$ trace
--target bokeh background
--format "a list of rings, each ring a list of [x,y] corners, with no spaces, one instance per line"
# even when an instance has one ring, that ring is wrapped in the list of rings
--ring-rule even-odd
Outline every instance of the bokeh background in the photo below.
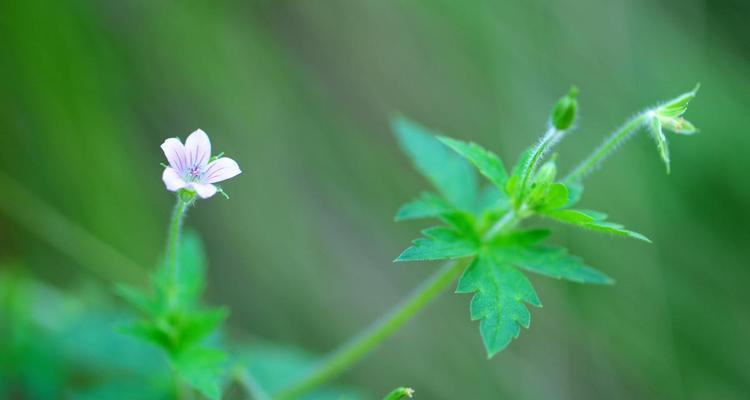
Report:
[[[702,131],[694,137],[671,137],[672,175],[666,175],[652,140],[640,133],[588,179],[583,206],[610,212],[611,218],[651,237],[652,245],[558,227],[554,240],[617,279],[614,287],[589,287],[532,277],[545,308],[533,310],[533,327],[493,360],[486,360],[476,324],[468,320],[469,295],[444,295],[368,358],[337,380],[376,398],[399,384],[413,386],[421,399],[630,399],[635,398],[740,399],[750,394],[750,262],[750,174],[748,105],[750,98],[750,4],[741,0],[625,1],[236,1],[85,1],[8,0],[0,4],[0,254],[3,279],[27,279],[42,287],[43,300],[30,309],[31,319],[60,334],[60,304],[84,314],[105,304],[123,307],[111,293],[113,282],[143,283],[161,253],[173,197],[161,183],[162,139],[202,128],[210,134],[215,148],[238,160],[245,173],[224,186],[232,198],[199,202],[187,223],[202,234],[210,260],[208,302],[231,307],[230,329],[234,334],[324,354],[385,311],[438,266],[429,263],[398,265],[391,262],[426,223],[393,223],[398,206],[428,187],[401,152],[389,128],[389,119],[397,112],[450,135],[484,144],[509,162],[543,132],[550,107],[574,83],[580,88],[581,127],[558,148],[561,169],[570,168],[609,132],[638,110],[703,84],[687,115]],[[4,358],[5,364],[28,367],[32,390],[12,396],[53,398],[87,388],[87,379],[74,379],[78,367],[39,349]],[[48,387],[39,389],[47,363],[61,365],[66,375],[49,376]],[[90,349],[98,339],[95,330],[68,340]]]

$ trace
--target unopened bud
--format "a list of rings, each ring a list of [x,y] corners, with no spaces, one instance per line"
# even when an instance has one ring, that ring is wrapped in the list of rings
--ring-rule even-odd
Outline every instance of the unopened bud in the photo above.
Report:
[[[551,122],[555,129],[562,131],[569,129],[574,124],[577,113],[577,102],[576,98],[578,90],[574,85],[567,94],[558,100],[551,113]]]

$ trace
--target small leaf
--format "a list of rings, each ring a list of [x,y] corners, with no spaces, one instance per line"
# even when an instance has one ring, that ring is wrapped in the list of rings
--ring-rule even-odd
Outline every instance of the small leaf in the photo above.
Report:
[[[504,190],[507,182],[508,176],[501,160],[498,156],[475,143],[469,143],[443,136],[437,138],[443,143],[451,148],[474,165],[479,171],[483,175],[499,188]]]
[[[668,144],[667,140],[664,134],[662,129],[662,125],[658,117],[651,118],[650,127],[652,135],[657,143],[657,147],[659,151],[661,157],[665,164],[667,172],[668,174],[670,171],[670,160]]]
[[[521,326],[528,328],[530,324],[530,313],[524,303],[528,303],[541,308],[541,303],[531,284],[523,274],[513,267],[499,260],[490,254],[483,253],[478,256],[466,270],[460,279],[456,291],[458,293],[467,293],[476,292],[471,302],[470,310],[472,320],[480,320],[480,331],[487,353],[490,358],[503,349],[515,338],[519,336]]]
[[[549,189],[542,205],[542,209],[549,210],[553,210],[561,208],[565,206],[569,203],[569,196],[567,187],[561,183],[553,183],[549,188]]]
[[[197,310],[193,310],[187,315],[185,320],[180,328],[180,346],[186,347],[198,343],[212,333],[223,323],[228,314],[227,308],[212,308],[214,309]]]
[[[541,212],[542,214],[558,221],[578,226],[587,229],[629,237],[645,241],[650,243],[651,241],[646,237],[639,233],[625,229],[622,225],[604,221],[606,214],[594,211],[567,209],[561,210],[553,210]]]
[[[666,102],[657,108],[655,112],[667,117],[678,117],[686,112],[689,102],[695,97],[700,86],[698,83],[694,88],[694,89],[675,98]]]
[[[395,261],[397,262],[406,261],[420,261],[461,258],[476,254],[478,247],[476,240],[464,237],[455,230],[445,227],[434,227],[422,231],[425,237],[414,240],[413,245],[402,252]]]
[[[216,349],[203,346],[196,346],[178,354],[172,361],[178,374],[194,388],[207,397],[213,400],[218,400],[221,396],[221,388],[224,372],[224,366],[226,358],[226,354],[222,351]]]
[[[568,191],[568,196],[569,198],[567,206],[569,207],[576,204],[580,199],[583,193],[584,188],[582,183],[579,181],[566,181],[566,187]]]
[[[412,219],[433,217],[437,217],[443,214],[457,211],[457,210],[441,197],[431,193],[423,193],[418,199],[404,205],[400,208],[395,217],[395,221],[400,221]]]
[[[475,171],[468,162],[441,142],[427,129],[405,118],[397,118],[392,121],[392,128],[396,134],[404,151],[411,157],[417,169],[437,188],[440,193],[454,205],[462,209],[470,209],[475,203],[478,181]]]
[[[415,391],[411,388],[401,387],[396,389],[395,389],[386,396],[383,400],[401,400],[405,399],[412,398]]]

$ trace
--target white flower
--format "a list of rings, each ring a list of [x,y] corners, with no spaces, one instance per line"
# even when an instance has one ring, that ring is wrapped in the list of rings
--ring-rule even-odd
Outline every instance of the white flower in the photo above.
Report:
[[[181,189],[187,189],[196,192],[200,197],[205,199],[214,195],[219,189],[213,184],[233,177],[241,173],[239,166],[234,160],[224,157],[211,161],[211,143],[206,133],[199,129],[190,134],[183,145],[179,139],[175,138],[166,139],[161,147],[169,163],[163,172],[162,179],[167,189],[171,191],[177,191]]]

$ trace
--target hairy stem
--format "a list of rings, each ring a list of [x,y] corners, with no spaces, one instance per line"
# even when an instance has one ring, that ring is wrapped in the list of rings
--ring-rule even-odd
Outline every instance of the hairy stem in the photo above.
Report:
[[[561,138],[565,131],[560,131],[553,127],[550,127],[545,133],[537,145],[527,165],[526,165],[522,176],[521,187],[522,192],[521,197],[522,198],[526,188],[527,183],[539,162],[550,147],[552,147]]]
[[[168,303],[173,306],[177,302],[179,275],[179,264],[178,260],[180,232],[185,214],[192,201],[187,201],[183,199],[178,195],[176,204],[172,216],[168,233],[168,272],[169,280]]]
[[[279,399],[293,399],[317,387],[323,383],[333,378],[366,355],[392,334],[453,282],[456,278],[466,267],[466,261],[450,261],[419,286],[413,290],[409,296],[368,328],[344,344],[339,348],[321,360],[308,374],[279,393],[275,397]]]
[[[567,184],[576,182],[580,180],[597,167],[602,160],[610,153],[616,149],[622,142],[628,138],[647,122],[650,114],[648,110],[637,115],[631,119],[624,125],[616,131],[608,138],[568,175],[563,182]]]

